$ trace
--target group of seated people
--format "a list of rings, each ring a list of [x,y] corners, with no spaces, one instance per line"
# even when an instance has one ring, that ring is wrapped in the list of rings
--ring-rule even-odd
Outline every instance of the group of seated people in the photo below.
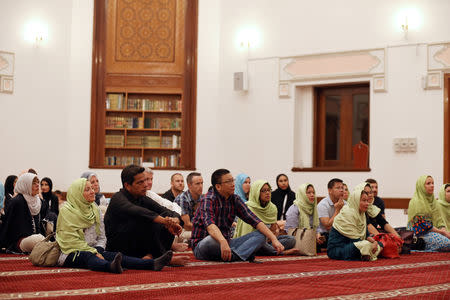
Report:
[[[121,171],[122,189],[111,197],[109,203],[100,192],[98,177],[94,172],[85,172],[67,190],[66,200],[61,206],[52,191],[52,181],[48,178],[40,180],[33,169],[15,178],[9,176],[5,183],[5,197],[0,232],[0,246],[10,253],[28,253],[51,232],[55,232],[55,239],[60,249],[58,266],[85,268],[98,271],[122,273],[123,269],[143,269],[159,271],[166,265],[185,265],[189,260],[189,256],[173,255],[173,251],[182,252],[190,247],[196,259],[216,261],[244,261],[255,262],[255,256],[284,255],[299,254],[296,244],[296,239],[291,233],[298,228],[315,229],[317,249],[326,249],[329,258],[346,260],[375,260],[382,251],[384,244],[375,238],[381,231],[398,237],[397,231],[385,220],[383,201],[377,196],[378,188],[376,180],[369,179],[355,187],[351,193],[345,183],[340,179],[334,178],[328,182],[328,195],[318,203],[315,187],[310,183],[301,184],[295,193],[290,188],[288,177],[283,173],[276,177],[277,189],[273,191],[268,181],[258,180],[252,183],[248,174],[238,174],[235,180],[227,169],[219,169],[213,172],[211,178],[211,187],[203,195],[203,178],[199,172],[191,172],[186,179],[188,189],[184,191],[184,178],[179,172],[171,176],[171,187],[162,197],[152,191],[153,173],[151,169],[130,164]],[[432,176],[422,176],[417,180],[415,193],[409,204],[407,228],[425,240],[425,251],[450,251],[450,184],[443,185],[439,193],[439,201],[434,198],[434,184]]]

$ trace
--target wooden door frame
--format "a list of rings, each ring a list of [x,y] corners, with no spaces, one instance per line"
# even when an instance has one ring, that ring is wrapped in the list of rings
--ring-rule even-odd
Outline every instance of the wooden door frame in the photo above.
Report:
[[[450,182],[450,105],[449,101],[450,95],[450,73],[444,74],[444,110],[443,108],[444,114],[444,183]]]

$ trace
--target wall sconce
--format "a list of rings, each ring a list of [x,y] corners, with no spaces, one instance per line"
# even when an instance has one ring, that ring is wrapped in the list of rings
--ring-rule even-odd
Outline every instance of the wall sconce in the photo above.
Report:
[[[400,11],[397,15],[397,20],[398,28],[402,31],[404,35],[404,39],[407,40],[408,38],[408,34],[412,31],[419,29],[422,23],[422,19],[421,15],[417,9],[413,8],[409,8],[402,11]]]
[[[404,22],[401,26],[401,28],[404,34],[405,39],[407,39],[408,29],[408,16],[405,16],[405,18]]]
[[[42,45],[48,38],[48,26],[39,21],[31,21],[25,25],[24,35],[24,39],[28,42],[32,44],[36,47],[38,47]]]

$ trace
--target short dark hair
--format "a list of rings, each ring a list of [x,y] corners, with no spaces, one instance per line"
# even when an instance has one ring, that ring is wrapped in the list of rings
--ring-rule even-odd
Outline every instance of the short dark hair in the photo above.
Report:
[[[177,175],[183,176],[182,175],[181,173],[175,173],[173,174],[172,174],[171,178],[171,182],[172,182],[174,177]]]
[[[211,176],[211,183],[214,188],[216,184],[220,184],[222,176],[227,174],[231,172],[230,171],[226,169],[219,169],[215,171],[214,171]]]
[[[60,190],[56,190],[55,189],[54,194],[58,195],[62,195],[62,192]]]
[[[365,180],[367,181],[365,182],[368,182],[370,184],[377,184],[377,181],[375,179],[369,178]]]
[[[146,170],[143,167],[135,165],[129,165],[124,168],[121,173],[121,179],[123,187],[125,187],[125,183],[127,183],[130,185],[132,185],[134,181],[134,177],[138,174],[142,173]]]
[[[335,178],[331,179],[328,183],[327,187],[329,188],[327,189],[332,189],[336,183],[343,183],[343,180],[342,180],[338,178]]]
[[[450,185],[450,183],[447,183],[444,188],[445,189],[447,189]]]
[[[32,169],[34,168],[29,168],[27,172],[30,173],[37,175],[38,175],[36,170]]]
[[[201,174],[197,172],[192,172],[187,176],[186,181],[189,185],[190,184],[192,183],[193,177],[197,176],[201,176]]]

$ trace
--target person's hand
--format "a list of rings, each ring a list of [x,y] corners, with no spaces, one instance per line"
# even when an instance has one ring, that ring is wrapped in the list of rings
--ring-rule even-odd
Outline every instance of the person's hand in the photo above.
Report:
[[[338,200],[339,201],[335,203],[334,206],[336,210],[336,211],[340,211],[344,205],[344,202],[342,198]]]
[[[237,223],[235,222],[234,223],[233,221],[232,226],[234,229],[237,225]]]
[[[222,240],[224,241],[220,242],[221,256],[222,260],[225,261],[230,261],[232,256],[231,250],[227,241],[226,240]]]
[[[316,240],[318,244],[323,244],[325,241],[325,237],[323,237],[319,232],[316,236]]]
[[[377,243],[376,241],[372,243],[372,253],[375,254],[377,252],[379,244],[378,245],[378,241]]]
[[[182,231],[182,227],[178,224],[171,223],[171,225],[166,225],[167,230],[172,234],[175,235],[179,236],[180,235]]]
[[[279,254],[284,251],[284,246],[277,240],[279,239],[274,239],[276,240],[272,241],[272,245],[275,249],[277,252],[277,254]]]
[[[104,257],[99,253],[97,253],[96,256],[101,259],[104,260]]]

